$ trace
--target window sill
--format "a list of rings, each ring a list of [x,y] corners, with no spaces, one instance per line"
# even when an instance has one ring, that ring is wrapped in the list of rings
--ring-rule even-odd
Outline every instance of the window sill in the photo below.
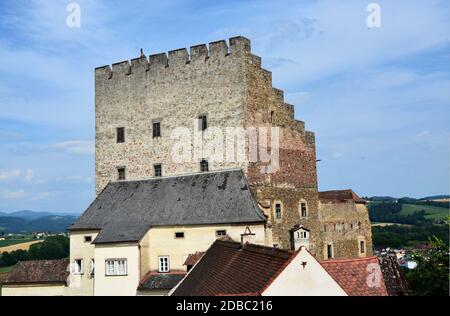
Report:
[[[106,275],[105,273],[105,277],[127,277],[128,275],[129,274],[119,275]]]

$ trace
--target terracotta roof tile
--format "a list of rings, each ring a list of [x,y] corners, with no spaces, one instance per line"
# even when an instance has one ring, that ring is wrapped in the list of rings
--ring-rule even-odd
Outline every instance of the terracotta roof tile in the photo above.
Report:
[[[388,295],[381,269],[377,257],[366,257],[368,258],[352,259],[344,259],[324,261],[320,263],[327,271],[346,292],[349,296],[386,296]],[[377,278],[376,272],[377,268],[380,273]],[[376,278],[371,278],[372,274]]]
[[[69,261],[64,259],[62,260],[51,260],[29,261],[18,262],[2,281],[2,284],[66,284],[69,273],[68,264],[69,266]]]
[[[251,244],[247,244],[242,247],[241,243],[217,240],[204,255],[201,260],[179,285],[172,295],[177,296],[200,296],[259,295],[273,277],[285,264],[294,254],[293,252]]]
[[[196,264],[202,257],[205,253],[206,252],[197,252],[194,254],[190,254],[186,260],[183,265],[186,266],[192,266]]]
[[[338,190],[319,192],[319,198],[321,201],[328,202],[336,202],[353,201],[356,203],[366,203],[366,201],[362,199],[354,192],[350,189],[348,190]]]

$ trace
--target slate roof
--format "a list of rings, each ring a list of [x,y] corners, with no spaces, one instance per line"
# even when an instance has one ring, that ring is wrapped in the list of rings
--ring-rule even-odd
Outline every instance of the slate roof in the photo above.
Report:
[[[165,273],[150,272],[150,273],[146,275],[140,283],[138,289],[142,291],[149,290],[159,290],[157,289],[169,290],[176,286],[185,276],[186,274],[185,272]]]
[[[234,295],[244,296],[245,295],[260,295],[266,287],[290,260],[293,256],[293,252],[251,244],[246,244],[242,247],[240,243],[234,242],[217,240],[202,257],[200,261],[196,266],[177,287],[172,294],[174,296],[211,296]]]
[[[68,268],[69,262],[68,260],[41,260],[37,261],[26,261],[18,262],[2,281],[1,283],[5,285],[11,285],[18,284],[16,285],[29,284],[59,284],[66,285],[69,274]]]
[[[319,192],[319,198],[321,201],[328,202],[338,202],[353,201],[356,203],[366,203],[366,201],[362,199],[354,192],[350,189],[348,190],[338,190]]]
[[[324,261],[320,263],[325,269],[336,281],[344,290],[349,296],[386,296],[388,295],[381,269],[377,257],[366,257],[368,258],[350,259],[340,259]],[[372,279],[369,276],[375,272],[377,268],[379,273],[378,279]],[[379,282],[379,286],[369,286],[369,284],[374,284],[378,280]]]
[[[225,171],[143,180],[111,182],[106,187],[78,220],[68,230],[101,230],[93,243],[138,242],[151,227],[162,226],[194,225],[205,224],[263,223],[267,220],[254,201],[243,173],[240,169]]]

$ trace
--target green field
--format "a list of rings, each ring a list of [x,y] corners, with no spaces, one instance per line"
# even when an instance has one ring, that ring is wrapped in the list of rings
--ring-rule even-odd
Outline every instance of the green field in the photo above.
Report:
[[[408,204],[404,204],[403,203],[401,212],[398,214],[405,215],[412,214],[416,212],[421,212],[419,211],[424,210],[426,213],[425,217],[428,219],[433,220],[437,220],[444,219],[448,218],[449,214],[449,210],[446,208],[424,205]]]
[[[17,239],[1,240],[0,243],[0,248],[14,245],[24,243],[26,243],[34,240],[35,239],[28,238],[24,238],[22,239]]]

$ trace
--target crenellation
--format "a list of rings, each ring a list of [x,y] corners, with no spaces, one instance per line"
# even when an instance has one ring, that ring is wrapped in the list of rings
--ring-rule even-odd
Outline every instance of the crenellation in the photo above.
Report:
[[[276,102],[284,104],[285,103],[284,100],[284,91],[276,88],[273,88],[273,92],[275,97],[275,100]]]
[[[295,109],[294,105],[286,103],[284,103],[284,106],[289,114],[289,118],[293,120],[294,120],[295,114]]]
[[[240,36],[236,37],[230,38],[230,51],[232,54],[235,53],[251,53],[251,44],[250,40],[242,36]]]
[[[111,65],[104,65],[106,66],[98,67],[95,70],[95,80],[101,80],[99,81],[111,79],[112,75],[112,70],[110,66]]]
[[[294,120],[293,123],[293,129],[302,134],[306,133],[305,132],[305,122],[303,121],[298,120]]]
[[[144,56],[143,57],[137,58],[131,60],[131,73],[136,73],[145,72],[149,70],[149,63],[148,59]]]
[[[173,66],[184,65],[189,62],[189,54],[186,48],[180,48],[182,49],[173,50],[168,52],[169,60],[169,67]]]
[[[131,74],[131,66],[129,61],[127,60],[128,61],[117,62],[119,63],[114,63],[112,66],[112,70],[113,76],[117,75],[115,76],[127,75]]]
[[[227,44],[225,40],[219,40],[221,41],[217,41],[209,43],[209,50],[210,54],[209,57],[214,58],[220,58],[225,56],[229,53],[229,49]]]
[[[150,68],[164,68],[168,66],[168,61],[167,54],[165,53],[158,53],[160,54],[156,54],[150,55],[149,64]]]
[[[204,62],[209,56],[208,49],[206,45],[207,44],[199,44],[201,45],[192,46],[190,47],[190,51],[191,61],[194,62],[198,61],[202,61]]]
[[[262,63],[262,58],[256,55],[252,54],[250,56],[250,62],[251,64],[256,66],[257,67],[261,67]]]
[[[315,147],[315,133],[310,131],[306,131],[305,134],[305,138],[306,144],[312,147]]]

